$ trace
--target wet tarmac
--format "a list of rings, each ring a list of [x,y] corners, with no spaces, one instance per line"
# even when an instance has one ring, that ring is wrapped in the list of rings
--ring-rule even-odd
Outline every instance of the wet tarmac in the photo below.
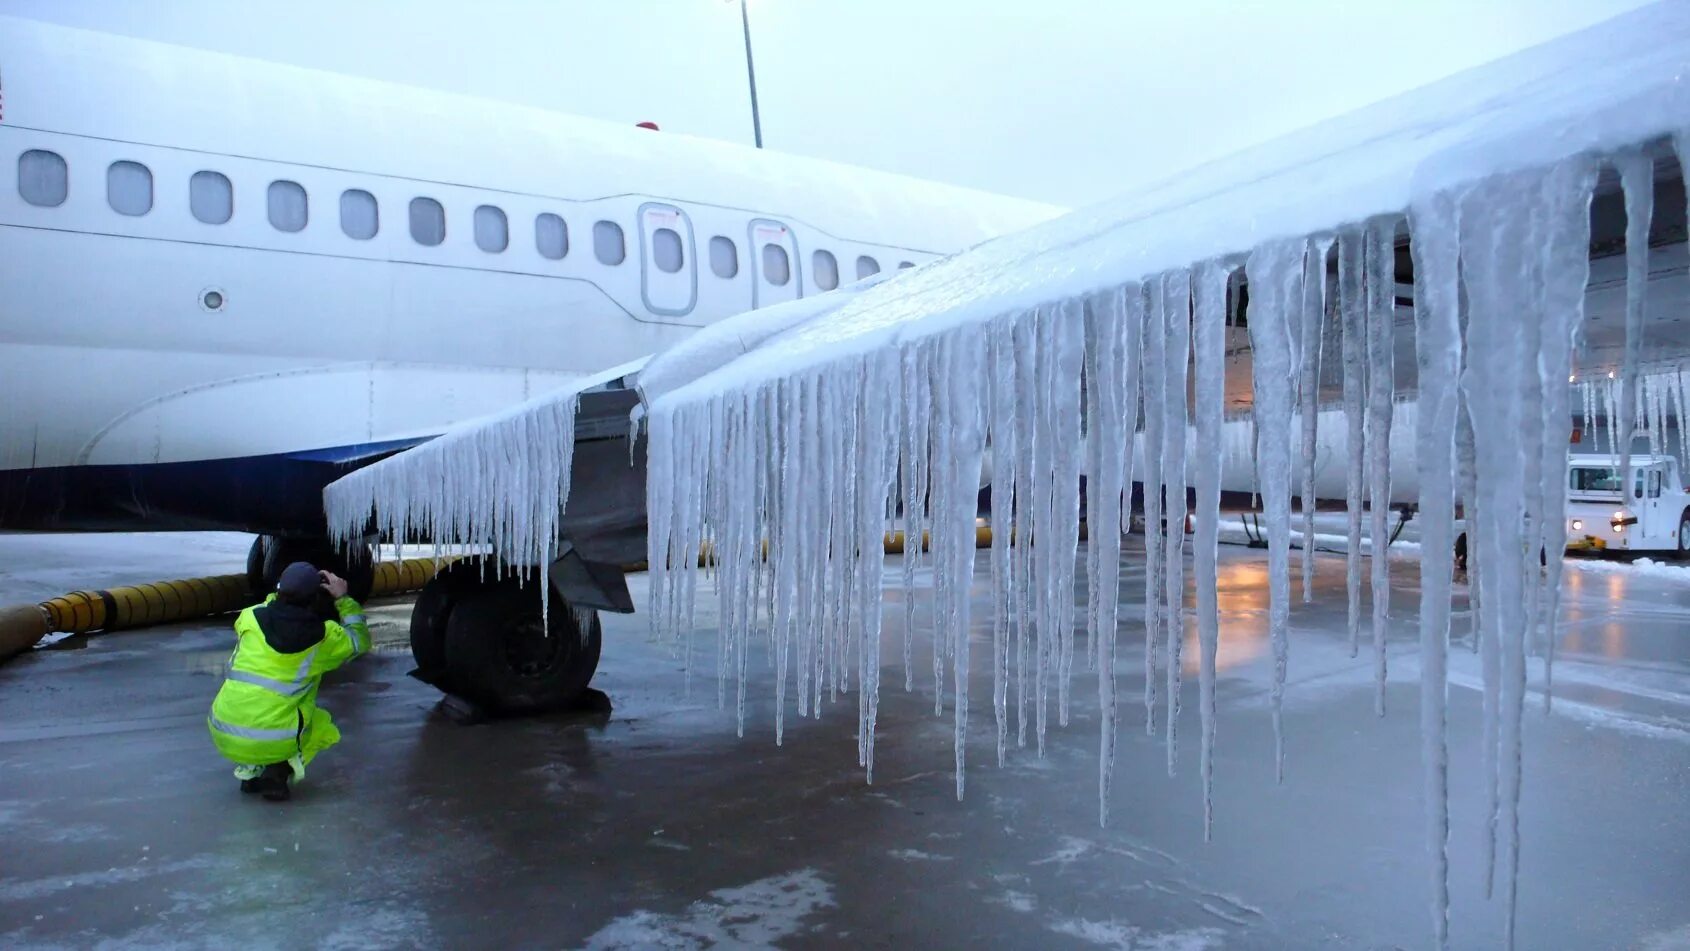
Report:
[[[1392,948],[1430,945],[1415,676],[1415,567],[1398,560],[1387,717],[1372,715],[1371,656],[1348,657],[1341,557],[1323,554],[1317,604],[1294,609],[1285,785],[1273,784],[1263,552],[1223,546],[1221,682],[1214,841],[1203,842],[1197,769],[1198,705],[1194,677],[1183,694],[1179,771],[1170,779],[1161,738],[1143,733],[1141,626],[1121,628],[1122,729],[1110,827],[1098,828],[1095,679],[1077,671],[1072,724],[1051,730],[1042,761],[1029,746],[995,766],[984,564],[975,596],[973,708],[966,801],[954,799],[950,713],[933,717],[931,658],[917,651],[915,693],[901,689],[901,590],[888,585],[887,654],[874,785],[865,785],[856,761],[856,697],[843,697],[816,721],[788,716],[784,746],[773,744],[771,670],[756,661],[747,736],[735,737],[732,712],[718,710],[711,640],[698,638],[689,697],[680,659],[647,641],[644,617],[606,617],[604,659],[595,683],[614,703],[612,713],[463,725],[440,711],[435,691],[409,678],[405,603],[374,608],[377,652],[327,681],[321,694],[347,739],[320,759],[291,804],[244,798],[210,746],[202,720],[231,643],[226,619],[65,642],[0,668],[0,946],[431,947],[637,947]],[[1690,575],[1601,565],[1569,571],[1555,713],[1527,702],[1520,948],[1690,948]],[[1482,895],[1478,664],[1462,642],[1452,652],[1453,946],[1498,947],[1502,906]],[[1142,556],[1130,550],[1122,559],[1122,596],[1142,599]]]

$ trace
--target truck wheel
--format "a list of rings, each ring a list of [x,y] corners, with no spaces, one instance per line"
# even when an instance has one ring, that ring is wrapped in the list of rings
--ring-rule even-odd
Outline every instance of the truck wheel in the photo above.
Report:
[[[1690,510],[1686,510],[1681,516],[1676,538],[1676,554],[1679,559],[1683,559],[1690,555]]]
[[[493,712],[507,715],[536,713],[568,707],[579,699],[595,672],[601,650],[601,627],[595,611],[573,609],[563,598],[551,597],[546,617],[542,618],[539,585],[546,583],[543,576],[529,575],[525,585],[514,578],[504,578],[461,594],[446,620],[445,671],[453,691]]]

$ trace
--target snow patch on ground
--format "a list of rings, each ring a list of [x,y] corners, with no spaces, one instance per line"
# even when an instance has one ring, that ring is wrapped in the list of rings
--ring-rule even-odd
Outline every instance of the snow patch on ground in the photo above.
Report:
[[[1085,855],[1093,849],[1095,845],[1091,841],[1070,836],[1063,836],[1062,841],[1062,846],[1055,852],[1044,858],[1033,861],[1031,864],[1035,866],[1050,864],[1068,865]]]
[[[1690,583],[1690,565],[1670,563],[1645,557],[1629,562],[1582,558],[1567,558],[1566,565],[1577,570],[1593,572],[1617,572],[1640,575],[1681,583]]]
[[[1219,930],[1211,928],[1188,929],[1169,932],[1151,933],[1137,927],[1114,921],[1094,921],[1077,918],[1055,920],[1050,926],[1051,930],[1098,946],[1126,951],[1199,951],[1220,947],[1222,934]]]
[[[0,901],[8,902],[31,901],[71,890],[84,891],[88,889],[136,881],[153,876],[181,871],[207,869],[216,864],[209,857],[198,857],[175,862],[115,867],[103,871],[78,873],[26,881],[0,884]]]
[[[668,915],[641,910],[614,920],[587,939],[585,949],[659,948],[680,951],[719,947],[766,947],[805,929],[804,919],[824,908],[835,907],[831,887],[814,869],[804,869],[709,893],[711,897],[693,903],[682,914]]]
[[[1007,889],[991,901],[1017,912],[1024,913],[1031,913],[1036,908],[1036,900],[1032,895],[1011,889]]]
[[[1656,932],[1644,936],[1638,947],[1642,951],[1690,951],[1690,923],[1668,931]]]
[[[904,848],[906,849],[889,850],[887,854],[891,857],[906,862],[918,862],[922,861],[933,862],[941,862],[950,861],[952,857],[929,853],[914,849]]]

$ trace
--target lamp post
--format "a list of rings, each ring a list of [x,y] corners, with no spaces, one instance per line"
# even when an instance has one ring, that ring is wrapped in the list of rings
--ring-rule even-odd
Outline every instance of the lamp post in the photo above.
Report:
[[[755,146],[760,149],[763,147],[750,32],[749,33],[748,0],[739,0],[742,16],[742,25],[744,40]]]

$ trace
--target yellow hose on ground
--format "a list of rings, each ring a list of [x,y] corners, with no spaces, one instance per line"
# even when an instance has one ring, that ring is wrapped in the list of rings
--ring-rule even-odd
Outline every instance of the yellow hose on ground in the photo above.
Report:
[[[27,650],[49,632],[85,633],[93,631],[112,631],[185,620],[236,611],[257,601],[244,573],[211,577],[150,583],[95,591],[76,591],[41,603],[0,608],[0,661]],[[375,564],[371,597],[389,596],[419,589],[450,559],[417,558],[394,562]]]

